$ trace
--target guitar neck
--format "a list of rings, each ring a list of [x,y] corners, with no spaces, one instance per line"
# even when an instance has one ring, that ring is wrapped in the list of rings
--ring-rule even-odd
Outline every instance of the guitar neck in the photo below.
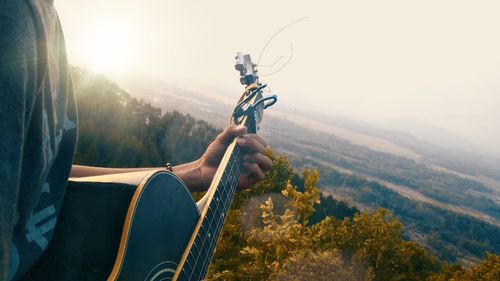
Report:
[[[236,190],[240,174],[240,165],[241,157],[239,148],[234,140],[228,148],[215,175],[210,188],[207,202],[201,213],[200,219],[196,227],[180,262],[173,280],[202,280],[210,263],[217,241],[229,208]]]
[[[218,169],[207,192],[208,198],[200,217],[174,275],[173,280],[202,280],[204,277],[216,246],[217,240],[226,217],[229,208],[236,190],[240,175],[240,167],[241,157],[240,150],[236,143],[235,138],[228,147],[225,153]],[[258,126],[263,114],[264,104],[259,104],[252,113],[254,118],[248,118],[248,116],[241,117],[240,123],[248,128],[250,133],[256,133]],[[259,92],[249,99],[249,104],[253,105],[258,100],[262,98],[262,93]],[[258,84],[252,84],[245,89],[246,94],[258,87]]]

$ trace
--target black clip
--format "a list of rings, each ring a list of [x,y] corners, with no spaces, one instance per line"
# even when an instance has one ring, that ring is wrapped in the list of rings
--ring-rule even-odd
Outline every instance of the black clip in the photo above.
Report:
[[[273,95],[269,96],[262,98],[256,102],[255,103],[253,106],[256,107],[260,105],[262,102],[264,105],[263,109],[267,109],[269,107],[273,105],[277,102],[277,97],[276,95]],[[267,100],[270,100],[270,102],[266,103],[263,102],[269,101]]]
[[[267,84],[263,84],[258,87],[250,92],[236,107],[236,109],[241,108],[251,100],[255,95],[259,93],[266,87],[267,87]]]
[[[268,86],[265,84],[260,86],[254,90],[241,102],[237,105],[233,113],[233,119],[236,124],[240,124],[242,116],[247,116],[248,120],[247,127],[247,131],[250,133],[256,133],[260,122],[262,118],[263,109],[264,110],[273,105],[277,102],[277,96],[273,95],[265,97],[262,97],[252,104],[249,104],[246,109],[243,108],[255,95],[259,93],[261,94],[261,90]]]

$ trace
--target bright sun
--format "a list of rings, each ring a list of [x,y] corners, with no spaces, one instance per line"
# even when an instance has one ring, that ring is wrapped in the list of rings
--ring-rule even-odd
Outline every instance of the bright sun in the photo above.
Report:
[[[130,69],[134,65],[138,50],[138,38],[136,28],[131,24],[120,22],[103,21],[97,22],[87,28],[82,46],[82,54],[83,64],[88,68],[94,71],[102,73],[122,73]]]

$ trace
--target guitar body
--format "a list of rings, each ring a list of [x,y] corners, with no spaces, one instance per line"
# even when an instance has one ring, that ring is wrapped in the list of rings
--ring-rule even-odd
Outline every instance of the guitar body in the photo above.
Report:
[[[174,175],[164,170],[152,173],[145,177],[139,186],[110,183],[80,182],[70,182],[67,191],[53,240],[39,261],[21,280],[125,280],[149,280],[153,281],[170,280],[185,249],[187,243],[200,216],[198,209],[185,185]]]
[[[195,226],[199,219],[200,214],[187,188],[177,177],[170,173],[161,171],[154,173],[145,178],[134,193],[126,218],[117,258],[111,274],[108,280],[112,281],[143,280],[149,281],[170,280],[175,271]]]

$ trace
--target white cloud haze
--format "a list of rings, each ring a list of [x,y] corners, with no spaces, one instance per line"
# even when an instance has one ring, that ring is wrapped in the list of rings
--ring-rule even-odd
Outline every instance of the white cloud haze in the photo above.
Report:
[[[110,26],[107,22],[127,28],[129,36],[121,45],[133,44],[133,56],[125,54],[109,64],[130,59],[116,74],[111,66],[104,70],[108,75],[147,76],[160,77],[166,81],[198,84],[234,92],[236,97],[241,89],[233,65],[233,57],[236,51],[250,52],[255,59],[270,36],[283,26],[301,17],[310,16],[306,20],[287,29],[272,42],[263,59],[262,64],[271,63],[280,56],[288,57],[291,42],[294,48],[293,59],[281,72],[266,79],[280,95],[283,101],[298,105],[304,101],[332,113],[339,113],[380,124],[392,118],[411,118],[447,129],[477,144],[498,152],[500,140],[500,38],[498,34],[500,26],[500,1],[386,1],[201,1],[185,0],[181,1],[75,0],[63,1],[57,0],[56,4],[61,18],[72,63],[89,67],[89,43],[98,40],[85,35]],[[262,74],[274,70],[261,68]]]

